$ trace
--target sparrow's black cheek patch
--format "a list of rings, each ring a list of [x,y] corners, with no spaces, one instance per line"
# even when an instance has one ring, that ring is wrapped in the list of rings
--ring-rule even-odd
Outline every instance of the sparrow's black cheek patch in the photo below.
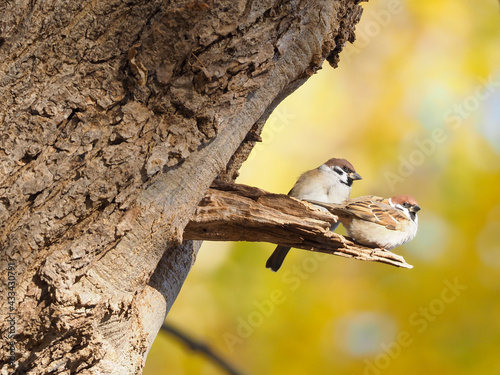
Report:
[[[340,182],[350,187],[352,186],[353,182],[353,180],[349,177],[348,176],[347,182],[342,181]]]

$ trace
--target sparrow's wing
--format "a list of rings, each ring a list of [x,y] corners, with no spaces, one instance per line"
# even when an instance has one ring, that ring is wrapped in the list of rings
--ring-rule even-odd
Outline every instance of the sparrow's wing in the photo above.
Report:
[[[350,199],[345,203],[348,204],[363,202],[380,202],[389,205],[389,200],[385,198],[373,195],[368,195],[366,196],[362,196]]]
[[[401,212],[390,205],[388,200],[384,198],[373,196],[369,197],[362,197],[363,199],[359,198],[349,202],[345,207],[350,214],[367,221],[382,225],[391,230],[401,230],[402,225],[407,222],[408,218]]]
[[[315,197],[315,199],[322,200],[318,198],[318,195],[321,190],[321,185],[317,186],[323,179],[321,178],[322,174],[318,169],[314,169],[309,171],[304,172],[298,179],[293,188],[289,191],[288,195],[300,199],[305,199]],[[326,186],[324,189],[324,195],[328,194]]]

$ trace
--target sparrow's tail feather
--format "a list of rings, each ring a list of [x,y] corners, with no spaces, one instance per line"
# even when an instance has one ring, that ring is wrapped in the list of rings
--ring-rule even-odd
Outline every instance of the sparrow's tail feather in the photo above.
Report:
[[[290,249],[290,247],[281,246],[277,246],[273,253],[272,254],[268,259],[266,263],[266,268],[270,268],[272,271],[277,272],[280,268],[284,260]]]

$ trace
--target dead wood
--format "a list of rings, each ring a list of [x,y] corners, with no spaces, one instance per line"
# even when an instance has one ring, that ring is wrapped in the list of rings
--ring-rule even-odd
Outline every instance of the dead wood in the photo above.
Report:
[[[198,206],[194,215],[184,231],[184,239],[193,240],[266,242],[361,260],[378,262],[405,268],[413,268],[403,257],[386,250],[368,247],[355,243],[349,237],[345,237],[329,230],[330,224],[337,222],[337,217],[331,213],[323,211],[308,202],[299,200],[287,195],[270,193],[258,188],[245,185],[224,183],[219,181],[210,188]]]

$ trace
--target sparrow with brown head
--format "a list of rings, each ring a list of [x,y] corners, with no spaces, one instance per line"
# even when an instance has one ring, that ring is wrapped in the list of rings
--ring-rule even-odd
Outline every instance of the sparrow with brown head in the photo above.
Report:
[[[338,216],[340,221],[346,229],[347,234],[357,242],[363,245],[390,250],[407,242],[413,239],[417,233],[418,223],[417,212],[421,209],[415,198],[409,195],[400,195],[388,199],[375,196],[366,196],[348,200],[341,209],[330,211]]]
[[[302,174],[288,194],[293,197],[300,199],[311,200],[327,203],[342,203],[349,198],[353,181],[362,179],[361,177],[355,170],[351,163],[344,159],[338,158],[332,158],[317,168],[306,172]],[[266,262],[266,267],[275,272],[278,271],[291,247],[281,246],[277,246],[273,253]],[[329,230],[335,230],[339,223],[335,223]]]

